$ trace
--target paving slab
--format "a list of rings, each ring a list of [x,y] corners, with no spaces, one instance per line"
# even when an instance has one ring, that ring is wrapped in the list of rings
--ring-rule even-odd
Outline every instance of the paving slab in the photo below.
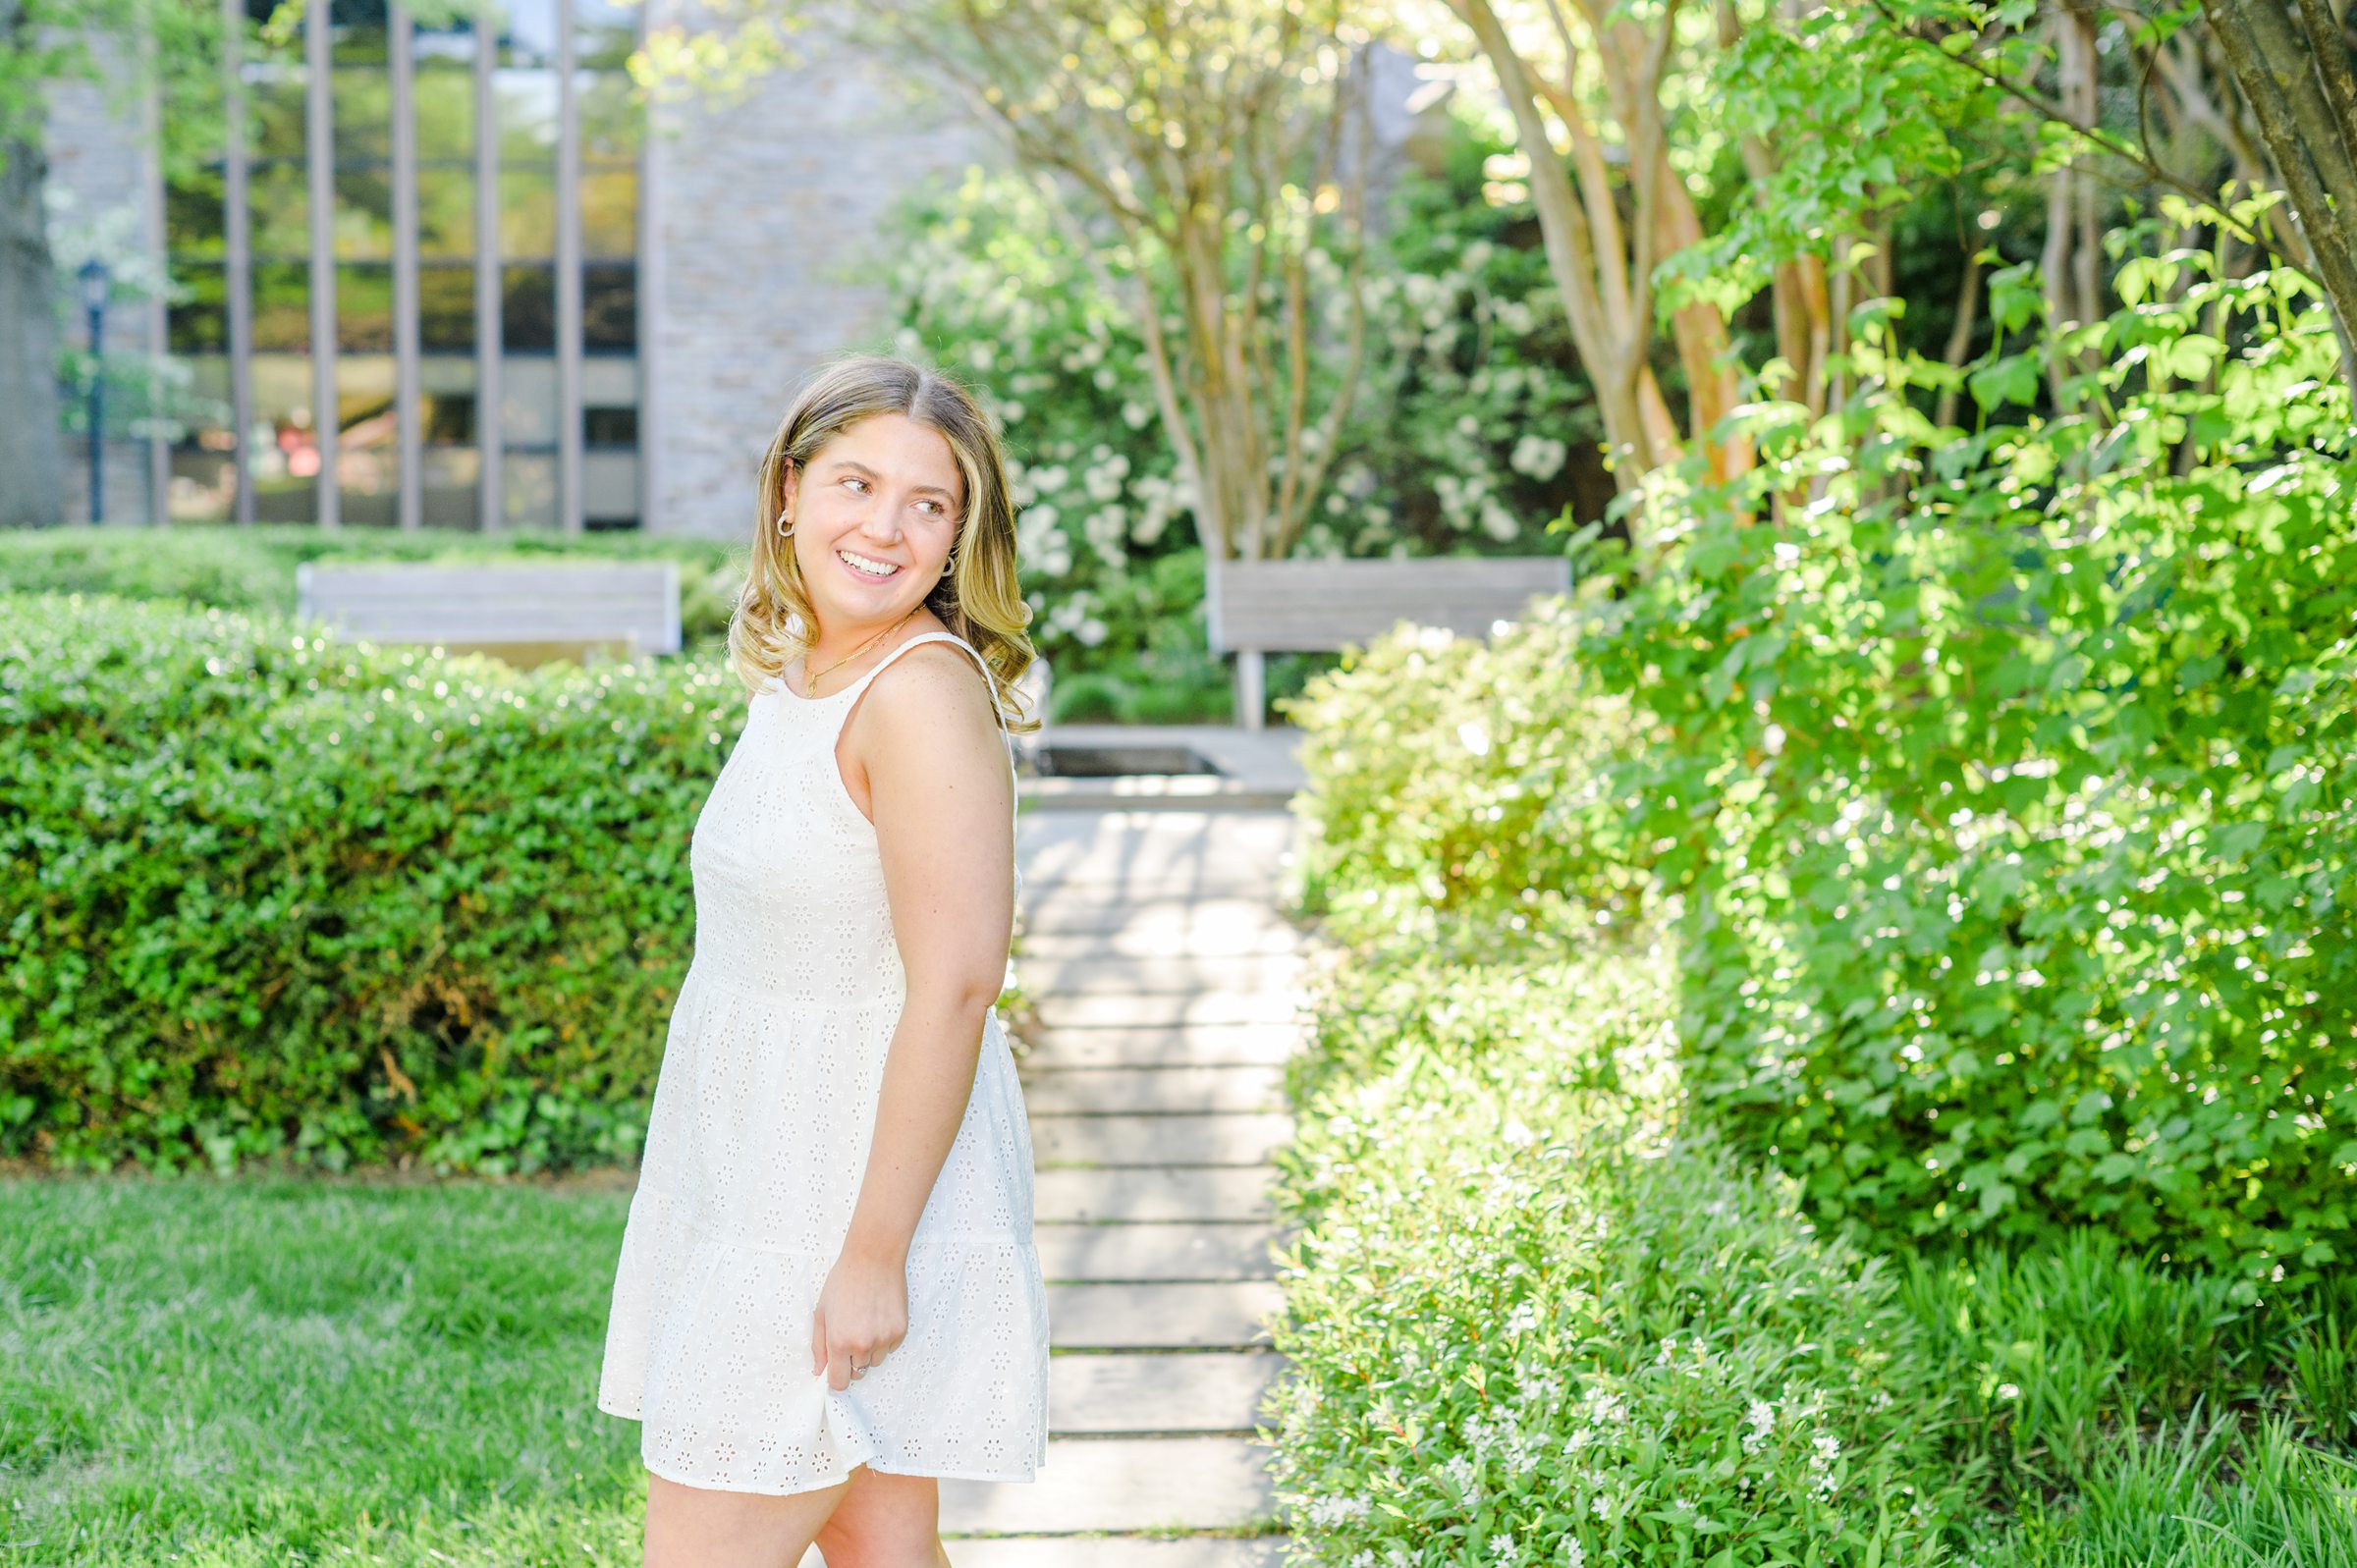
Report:
[[[1283,1068],[1276,1066],[1240,1065],[1233,1066],[1101,1067],[1039,1068],[1031,1072],[1023,1088],[1026,1108],[1032,1114],[1083,1111],[1276,1111],[1285,1109]]]
[[[1277,1264],[1271,1250],[1288,1231],[1265,1222],[1154,1221],[1102,1223],[1041,1221],[1033,1227],[1045,1277],[1050,1283],[1068,1281],[1220,1280],[1275,1277]]]
[[[1106,938],[1118,934],[1157,943],[1159,950],[1222,951],[1234,942],[1269,939],[1282,932],[1297,941],[1301,932],[1264,897],[1163,896],[1140,890],[1133,896],[1117,899],[1063,895],[1048,901],[1025,897],[1023,929],[1026,943],[1059,938]]]
[[[1239,915],[1218,922],[1197,919],[1184,923],[1173,918],[1146,919],[1133,914],[1128,920],[1088,930],[1025,931],[1023,955],[1044,959],[1104,958],[1161,956],[1182,953],[1197,958],[1296,953],[1304,945],[1302,933],[1262,906],[1251,916]],[[1231,907],[1253,908],[1244,903]]]
[[[1241,1023],[1137,1027],[1097,1027],[1070,1025],[1052,1028],[1034,1027],[1022,1044],[1017,1060],[1025,1070],[1067,1067],[1219,1065],[1280,1066],[1306,1044],[1307,1029],[1298,1023]]]
[[[1069,860],[1112,854],[1181,870],[1217,855],[1241,855],[1265,862],[1281,861],[1293,852],[1297,824],[1286,810],[1205,810],[1187,815],[1157,808],[1126,811],[1117,809],[1088,814],[1057,813],[1035,817],[1018,813],[1016,835],[1018,850],[1050,862],[1051,856]]]
[[[1194,1432],[1247,1434],[1262,1423],[1261,1399],[1288,1359],[1270,1351],[1214,1351],[1062,1355],[1050,1358],[1050,1427],[1054,1435]]]
[[[1100,1536],[955,1538],[948,1543],[952,1568],[1283,1568],[1287,1536],[1265,1536],[1249,1538],[1204,1537],[1148,1538]]]
[[[1244,1437],[1060,1438],[1049,1438],[1047,1460],[1030,1484],[945,1480],[939,1485],[943,1535],[985,1532],[1192,1529],[1233,1527],[1274,1520],[1275,1501],[1266,1446]]]
[[[1125,1167],[1176,1165],[1260,1165],[1292,1137],[1292,1116],[1283,1112],[1183,1112],[1147,1114],[1116,1113],[1035,1113],[1029,1117],[1036,1166]]]
[[[1266,1325],[1282,1309],[1282,1290],[1274,1279],[1210,1282],[1090,1283],[1048,1285],[1046,1291],[1051,1329],[1051,1361],[1058,1353],[1169,1348],[1260,1348],[1273,1342]]]
[[[1167,1027],[1196,1024],[1300,1024],[1306,1020],[1306,1007],[1291,994],[1251,991],[1210,991],[1191,996],[1146,996],[1064,995],[1039,989],[1025,982],[1042,1029],[1071,1026]],[[1024,970],[1020,958],[1015,962],[1019,976]]]
[[[1259,1406],[1286,1364],[1269,1346],[1283,1304],[1275,1252],[1292,1233],[1274,1223],[1271,1158],[1292,1131],[1283,1089],[1285,1062],[1309,1041],[1303,994],[1314,938],[1280,910],[1293,877],[1296,822],[1287,810],[1187,810],[1184,788],[1155,787],[1131,809],[1069,810],[1098,785],[1066,779],[1029,794],[1016,830],[1024,885],[1017,974],[1035,1008],[1018,1056],[1034,1148],[1035,1231],[1048,1283],[1051,1329],[1049,1461],[1031,1485],[944,1480],[942,1527],[958,1568],[1279,1568],[1285,1541],[1278,1534]],[[1144,1539],[1152,1534],[1251,1528],[1252,1538]]]
[[[1269,1170],[1258,1166],[1165,1166],[1145,1168],[1099,1168],[1056,1167],[1034,1171],[1034,1221],[1178,1220],[1267,1220],[1273,1217]]]
[[[1016,970],[1026,991],[1035,996],[1070,997],[1112,994],[1127,999],[1169,995],[1193,995],[1208,991],[1276,993],[1288,1001],[1304,977],[1303,959],[1289,952],[1198,956],[1193,954],[1045,956],[1026,950],[1014,958]]]

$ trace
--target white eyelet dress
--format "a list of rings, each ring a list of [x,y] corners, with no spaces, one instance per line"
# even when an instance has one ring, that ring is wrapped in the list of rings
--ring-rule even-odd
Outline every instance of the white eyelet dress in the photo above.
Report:
[[[844,789],[834,746],[860,691],[908,647],[946,639],[983,663],[971,644],[944,631],[910,637],[845,691],[810,700],[772,679],[749,699],[746,723],[692,830],[695,948],[672,1015],[618,1267],[597,1403],[603,1412],[642,1421],[641,1459],[654,1474],[700,1488],[785,1494],[840,1484],[860,1464],[895,1474],[1029,1482],[1046,1459],[1049,1321],[1033,1227],[1033,1149],[1014,1061],[995,1004],[987,1015],[971,1099],[907,1250],[908,1325],[905,1340],[840,1393],[810,1364],[816,1299],[846,1238],[866,1166],[886,1056],[906,994],[873,828]]]

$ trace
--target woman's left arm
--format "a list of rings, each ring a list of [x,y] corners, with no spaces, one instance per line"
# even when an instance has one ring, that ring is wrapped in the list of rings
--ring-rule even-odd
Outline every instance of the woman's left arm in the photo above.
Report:
[[[1006,748],[976,670],[966,656],[947,647],[904,656],[877,680],[899,676],[883,703],[871,689],[866,770],[892,923],[906,978],[904,1004],[889,1047],[867,1162],[850,1229],[813,1331],[814,1363],[847,1367],[887,1351],[906,1334],[904,1271],[908,1247],[970,1101],[988,1010],[1003,989],[1013,922],[1013,786]]]

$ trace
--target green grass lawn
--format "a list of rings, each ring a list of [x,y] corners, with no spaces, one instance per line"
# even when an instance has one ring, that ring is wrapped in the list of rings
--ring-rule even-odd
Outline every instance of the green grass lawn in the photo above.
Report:
[[[318,1180],[0,1179],[0,1565],[245,1564],[636,1564],[643,1500],[637,1428],[593,1406],[609,1295],[629,1195],[613,1186],[324,1182]]]

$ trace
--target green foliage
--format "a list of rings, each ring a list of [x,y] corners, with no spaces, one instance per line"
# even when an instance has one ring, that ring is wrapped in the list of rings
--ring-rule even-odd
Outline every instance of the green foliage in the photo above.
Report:
[[[2231,1273],[2174,1266],[2128,1251],[2108,1231],[2083,1227],[2064,1232],[2033,1252],[1979,1246],[1956,1258],[1914,1257],[1906,1265],[1903,1299],[1928,1335],[1926,1350],[1958,1399],[1957,1447],[1973,1461],[1988,1461],[2003,1505],[2094,1484],[2114,1460],[2118,1433],[2156,1433],[2195,1415],[2247,1417],[2253,1432],[2266,1421],[2286,1421],[2305,1438],[2343,1452],[2353,1447],[2336,1374],[2347,1366],[2337,1328],[2353,1298],[2345,1280],[2254,1298]]]
[[[1645,878],[1611,846],[1600,848],[1588,823],[1605,762],[1641,741],[1627,702],[1603,691],[1573,655],[1582,612],[1572,599],[1535,602],[1526,618],[1493,639],[1459,638],[1443,628],[1411,628],[1346,651],[1338,670],[1314,679],[1285,711],[1305,732],[1298,754],[1308,784],[1291,806],[1303,823],[1303,895],[1310,908],[1344,915],[1357,931],[1442,913],[1480,913],[1513,931],[1556,925],[1574,904],[1591,927],[1628,926],[1644,909]]]
[[[2265,1277],[2325,1269],[2357,1229],[2357,948],[2345,937],[2357,884],[2357,539],[2347,527],[2356,476],[2330,329],[2305,281],[2284,271],[2224,277],[2209,252],[2175,251],[2122,269],[2127,309],[2088,330],[2106,369],[2064,378],[2057,412],[1970,432],[1933,427],[1906,395],[1953,372],[1891,349],[1884,301],[1855,315],[1857,395],[1815,426],[1785,404],[1749,411],[1763,462],[1737,483],[1656,492],[1682,546],[1581,642],[1600,688],[1629,697],[1659,741],[1611,759],[1591,831],[1661,871],[1685,897],[1684,1026],[1696,1097],[1742,1149],[1797,1176],[1816,1211],[1898,1235],[2037,1238],[2081,1221]],[[2021,353],[1991,352],[1966,378],[1989,410],[2035,396],[2056,339]],[[2044,306],[2033,279],[2000,273],[1992,297],[2001,325],[2026,327]]]
[[[633,1150],[693,927],[685,839],[742,708],[742,691],[712,660],[516,672],[489,660],[325,642],[282,620],[96,596],[20,595],[0,599],[0,898],[10,924],[0,971],[0,1150],[70,1166],[275,1161],[332,1168],[384,1158],[494,1172],[627,1156]]]
[[[1559,893],[1547,919],[1524,919],[1513,879],[1470,880],[1436,872],[1429,812],[1495,797],[1488,754],[1452,744],[1457,726],[1518,697],[1539,621],[1483,649],[1396,632],[1321,682],[1306,707],[1310,894],[1338,950],[1312,986],[1313,1038],[1287,1069],[1300,1133],[1279,1157],[1281,1214],[1299,1233],[1280,1271],[1288,1308],[1275,1332],[1289,1367],[1267,1400],[1296,1561],[1361,1568],[1492,1562],[1903,1562],[2212,1568],[2252,1560],[2337,1564],[2345,1530],[2356,1296],[2344,1280],[2254,1290],[2239,1273],[2126,1245],[2108,1227],[2051,1221],[2032,1246],[1915,1247],[1897,1226],[1815,1229],[1800,1186],[1719,1142],[1716,1105],[1690,1098],[1692,939],[1655,941],[1642,918],[1599,943],[1591,907]],[[1558,747],[1587,744],[1610,698],[1573,656],[1612,629],[1553,605],[1545,619]],[[1490,855],[1517,866],[1586,865],[1508,813]],[[1600,828],[1625,801],[1575,816],[1580,854],[1602,861],[1619,839]],[[1421,655],[1436,675],[1420,707],[1398,706],[1400,667]],[[1669,744],[1620,716],[1606,760]],[[2196,1464],[2177,1445],[2192,1426],[2204,1433]]]
[[[1539,966],[1512,942],[1488,969],[1425,966],[1412,936],[1362,950],[1315,1000],[1320,1053],[1343,1067],[1300,1107],[1301,1137],[1281,1157],[1283,1214],[1307,1227],[1282,1270],[1288,1309],[1275,1337],[1289,1366],[1265,1407],[1278,1429],[1279,1488],[1294,1515],[1296,1560],[1343,1564],[1892,1562],[1934,1561],[1937,1533],[1958,1502],[1963,1477],[1935,1471],[1948,1402],[1889,1271],[1802,1218],[1790,1184],[1744,1174],[1713,1141],[1674,1133],[1667,951]]]
[[[166,528],[110,526],[0,531],[0,591],[109,594],[135,599],[179,599],[200,606],[291,617],[297,606],[296,568],[309,562],[380,561],[463,565],[538,562],[553,557],[677,562],[680,569],[683,640],[690,644],[723,640],[747,569],[749,545],[615,532],[569,536],[525,530],[487,535],[435,532],[411,535],[392,530],[348,527],[331,533],[310,525],[176,525]]]
[[[1343,435],[1333,490],[1309,538],[1331,537],[1339,554],[1451,553],[1466,547],[1519,554],[1553,552],[1540,533],[1547,521],[1568,511],[1583,521],[1599,518],[1612,487],[1599,456],[1603,425],[1548,266],[1527,189],[1489,180],[1485,166],[1512,152],[1511,130],[1458,109],[1446,118],[1437,173],[1410,164],[1390,199],[1382,267],[1368,277],[1369,345],[1361,396]]]

